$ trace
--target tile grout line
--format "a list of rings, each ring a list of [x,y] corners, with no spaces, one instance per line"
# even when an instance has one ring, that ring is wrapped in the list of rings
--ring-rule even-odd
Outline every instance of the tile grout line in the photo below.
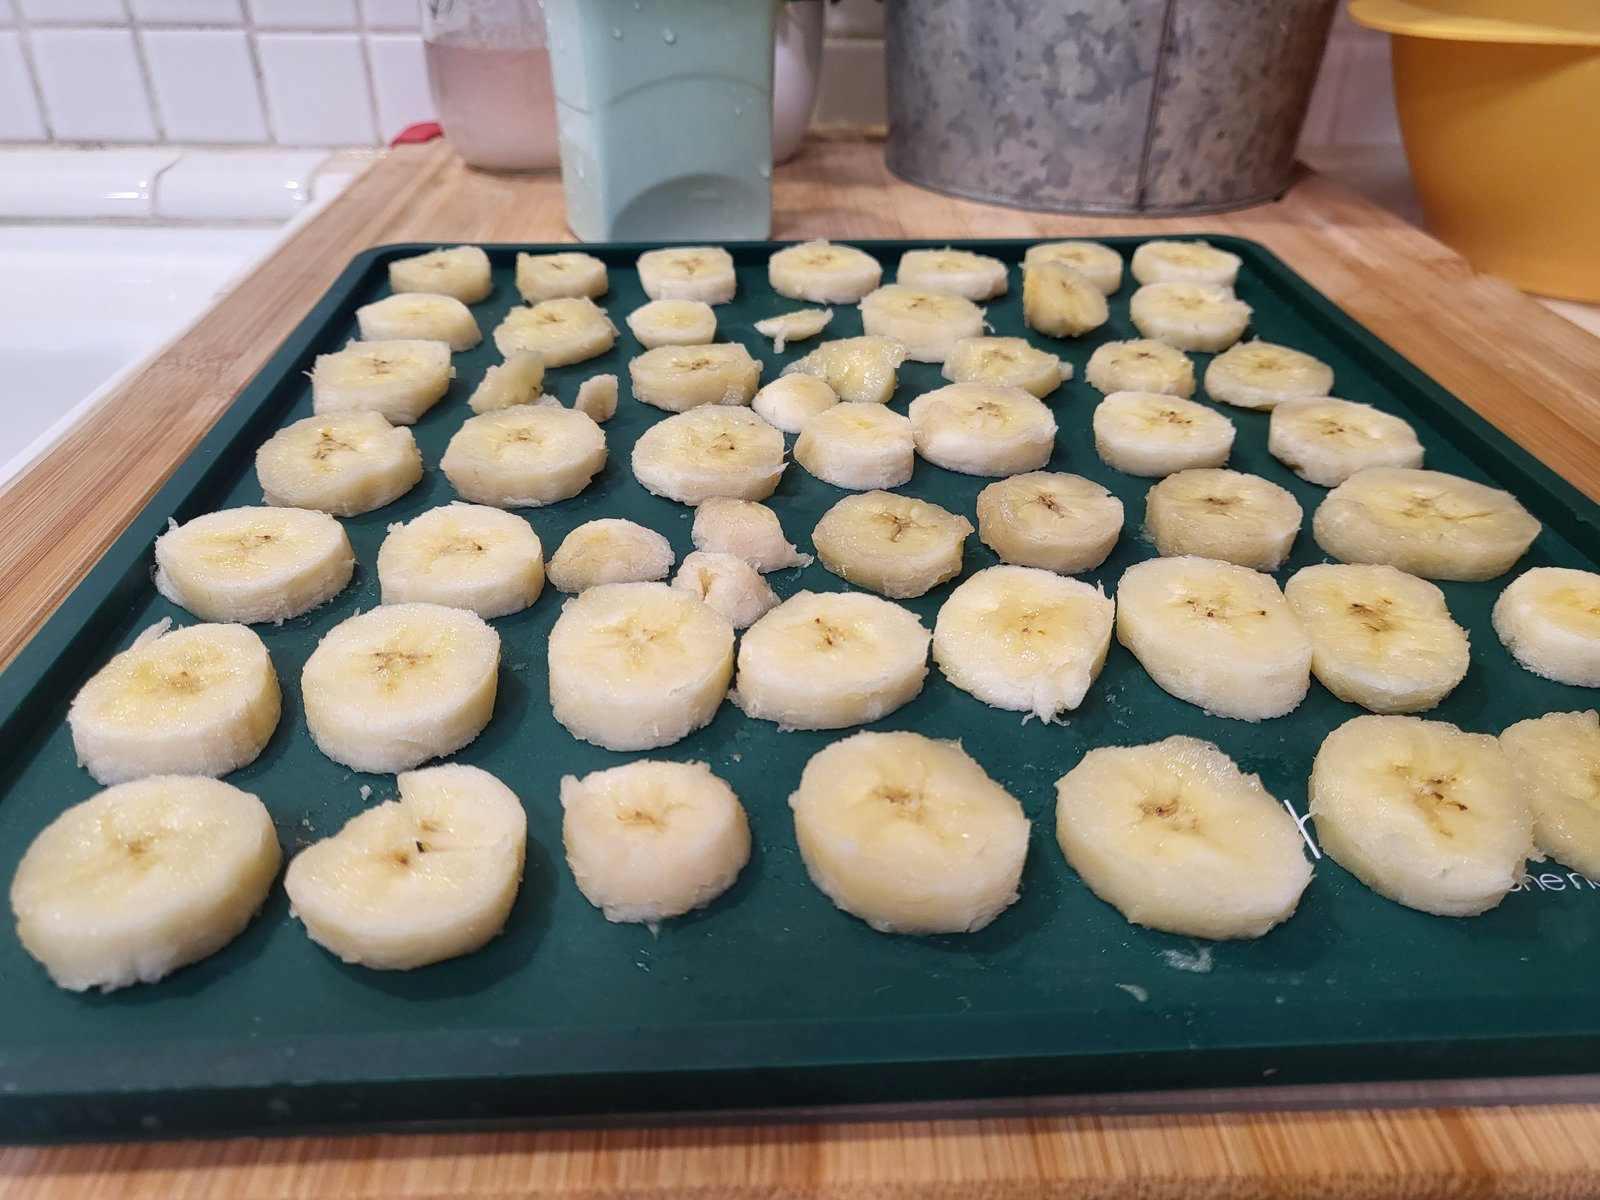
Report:
[[[265,146],[281,146],[272,108],[268,100],[257,30],[252,10],[246,0],[237,0],[240,14],[240,27],[245,36],[255,81],[257,99],[266,135]]]
[[[144,42],[143,30],[133,13],[130,0],[120,0],[128,19],[128,32],[132,42],[146,96],[147,111],[156,134],[156,142],[163,144],[168,144],[165,117],[158,102]],[[154,207],[155,180],[152,180],[151,196]]]
[[[47,144],[55,144],[57,140],[51,115],[46,103],[34,56],[31,38],[31,26],[20,4],[12,4],[12,10],[20,47],[40,121],[44,129]],[[22,143],[28,145],[35,143]]]
[[[359,40],[366,88],[369,115],[376,144],[383,145],[386,140],[380,116],[376,94],[375,75],[372,62],[371,43],[364,4],[357,3],[355,7]]]

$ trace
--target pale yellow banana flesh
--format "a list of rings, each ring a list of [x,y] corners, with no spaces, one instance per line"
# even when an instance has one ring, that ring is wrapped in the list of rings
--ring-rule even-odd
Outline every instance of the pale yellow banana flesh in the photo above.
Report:
[[[1213,400],[1249,409],[1271,409],[1283,401],[1328,396],[1335,379],[1331,367],[1312,356],[1292,348],[1256,340],[1248,343],[1239,343],[1215,357],[1207,367],[1204,381],[1207,394]]]
[[[1046,260],[1024,271],[1023,302],[1023,317],[1029,327],[1044,335],[1059,338],[1079,337],[1103,325],[1109,320],[1109,309],[1103,292],[1084,275],[1058,261]]]
[[[609,351],[615,344],[617,331],[604,310],[587,297],[564,297],[542,301],[529,307],[516,307],[510,310],[494,332],[494,342],[502,354],[508,357],[517,350],[539,354],[546,367],[554,368],[582,362]]]
[[[1146,283],[1129,300],[1129,316],[1142,337],[1160,340],[1182,351],[1219,352],[1235,344],[1242,336],[1249,324],[1251,312],[1250,306],[1237,299],[1229,287],[1200,283],[1178,282]]]
[[[749,404],[759,385],[761,366],[740,343],[721,343],[701,346],[662,346],[645,352],[628,362],[632,391],[635,399],[666,411],[677,413],[705,405],[743,406]]]
[[[1581,712],[1556,712],[1514,724],[1500,733],[1499,741],[1527,795],[1533,818],[1535,848],[1592,879],[1600,877],[1600,715],[1590,710]]]
[[[472,412],[480,414],[518,405],[536,402],[541,397],[545,363],[541,355],[528,351],[511,351],[502,363],[489,367],[479,385],[469,398],[468,405]]]
[[[919,362],[943,362],[956,342],[966,338],[981,336],[984,331],[983,310],[969,300],[956,295],[894,284],[882,287],[863,298],[860,308],[864,333],[868,336],[893,338],[903,345],[905,358]]]
[[[1181,242],[1157,240],[1143,243],[1135,250],[1130,264],[1135,280],[1142,285],[1166,282],[1196,283],[1232,288],[1243,261],[1238,256],[1200,241]]]
[[[831,321],[834,310],[829,309],[804,309],[778,315],[755,322],[754,327],[758,333],[773,340],[775,353],[783,353],[789,343],[808,339],[819,335]]]
[[[1121,392],[1153,393],[1188,398],[1193,396],[1196,387],[1193,362],[1181,351],[1153,338],[1103,343],[1091,355],[1085,370],[1085,380],[1105,395]]]
[[[256,455],[257,476],[268,505],[317,509],[338,516],[355,515],[377,509],[399,498],[423,478],[422,459],[410,430],[390,425],[378,412],[351,411],[307,418],[283,428],[259,448]]]
[[[778,250],[769,260],[769,283],[778,294],[789,298],[824,303],[856,303],[879,286],[882,270],[876,258],[856,248],[822,241],[814,241]]]
[[[986,300],[1002,295],[1008,288],[1007,268],[1000,259],[968,251],[948,249],[938,250],[919,249],[905,251],[900,258],[896,272],[896,283],[926,291],[947,292],[975,301]]]
[[[672,586],[685,591],[701,600],[729,621],[736,631],[746,629],[780,602],[775,592],[750,563],[731,554],[697,550],[686,556],[672,582]]]
[[[727,251],[719,247],[670,247],[641,253],[636,265],[640,283],[647,296],[653,300],[684,299],[701,301],[713,305],[732,301],[737,285],[733,259]]]
[[[761,388],[752,399],[751,409],[775,428],[785,433],[800,433],[812,417],[840,403],[838,395],[822,380],[811,375],[797,373],[784,375]]]
[[[802,358],[785,366],[783,374],[799,373],[814,376],[828,385],[844,402],[887,404],[896,389],[898,368],[907,358],[906,345],[891,337],[863,336],[825,342]]]
[[[474,304],[486,298],[492,290],[491,268],[486,252],[478,246],[459,246],[435,250],[421,255],[395,260],[388,266],[391,289],[396,293],[417,292],[445,295],[467,304]]]
[[[1121,501],[1101,485],[1073,474],[1032,472],[991,483],[978,494],[977,506],[979,537],[1003,562],[1071,575],[1096,568],[1105,560],[1121,535],[1124,514]]]
[[[787,568],[808,566],[813,560],[812,556],[801,553],[787,538],[777,514],[761,503],[728,497],[713,497],[696,507],[691,536],[697,550],[731,555],[749,563],[758,571],[764,573]]]
[[[666,578],[676,560],[671,545],[663,535],[631,521],[614,518],[603,518],[580,525],[569,533],[549,560],[546,571],[549,582],[561,592],[576,593],[600,584],[656,581]]]
[[[388,297],[357,309],[356,316],[363,341],[436,340],[446,342],[452,351],[468,350],[483,339],[476,321],[465,304],[451,296],[423,293],[404,293]]]
[[[1600,574],[1569,568],[1531,568],[1504,588],[1493,609],[1493,626],[1500,640],[1522,666],[1533,673],[1569,685],[1600,688]]]
[[[916,443],[912,423],[906,416],[882,406],[859,404],[838,404],[809,419],[794,444],[794,460],[814,476],[837,487],[854,490],[885,489],[901,486],[912,477]]]
[[[647,349],[671,345],[683,346],[710,344],[716,339],[716,317],[711,305],[699,300],[668,299],[650,301],[628,315],[626,323],[636,339]]]
[[[1151,487],[1146,498],[1145,534],[1162,556],[1192,555],[1225,561],[1261,571],[1276,571],[1285,561],[1300,530],[1304,512],[1291,493],[1262,477],[1214,467],[1175,472]]]
[[[1028,248],[1023,261],[1024,272],[1044,262],[1058,262],[1079,272],[1105,295],[1110,296],[1121,288],[1124,261],[1117,251],[1100,243],[1085,241],[1061,241],[1034,244]]]
[[[1164,476],[1188,469],[1220,467],[1228,460],[1237,430],[1226,416],[1191,400],[1151,393],[1118,392],[1105,397],[1096,408],[1092,420],[1096,451],[1105,464],[1128,474],[1146,477]]]
[[[581,383],[573,404],[574,410],[582,413],[598,424],[609,420],[616,414],[619,395],[619,378],[612,374],[602,374],[590,377]]]
[[[1022,337],[977,337],[957,341],[942,367],[943,378],[955,383],[975,383],[1020,388],[1041,399],[1057,390],[1063,380],[1071,378],[1073,368],[1054,355],[1034,347]]]
[[[1358,471],[1376,467],[1418,468],[1423,463],[1423,448],[1412,427],[1401,418],[1366,405],[1329,397],[1284,400],[1274,406],[1269,424],[1268,451],[1305,480],[1326,487],[1336,487]]]
[[[358,341],[337,352],[317,357],[311,376],[313,411],[320,415],[352,410],[369,410],[379,413],[393,424],[412,424],[444,397],[455,374],[449,344],[435,340]]]
[[[679,413],[657,423],[638,438],[631,457],[634,476],[650,493],[695,506],[717,496],[759,501],[773,494],[785,469],[783,434],[748,409],[706,405]]]
[[[383,604],[428,603],[466,609],[486,619],[518,612],[532,604],[542,592],[545,576],[542,542],[523,518],[496,508],[457,502],[426,511],[408,523],[392,525],[378,552],[377,567]]]
[[[439,466],[456,491],[468,501],[500,508],[541,507],[581,493],[607,462],[606,437],[595,422],[582,413],[557,406],[523,405],[475,416],[464,423],[448,444]]]
[[[597,299],[608,291],[609,284],[607,270],[602,260],[583,252],[560,252],[542,255],[518,253],[516,263],[516,285],[524,300],[531,304],[553,299],[572,298]]]
[[[1057,424],[1048,406],[1023,388],[979,383],[956,383],[919,395],[908,407],[916,450],[924,459],[946,469],[972,475],[1003,477],[1041,469],[1054,451]]]
[[[966,518],[924,501],[884,491],[871,491],[844,497],[826,512],[815,528],[812,537],[819,559],[828,570],[857,585],[895,599],[916,597],[960,573],[966,539],[974,529]]]

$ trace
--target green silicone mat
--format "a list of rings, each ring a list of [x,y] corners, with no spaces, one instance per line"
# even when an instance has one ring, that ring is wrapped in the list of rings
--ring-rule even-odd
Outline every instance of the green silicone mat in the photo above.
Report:
[[[1358,712],[1318,686],[1292,715],[1256,725],[1210,716],[1161,692],[1118,644],[1080,711],[1051,726],[987,708],[931,671],[924,694],[875,726],[956,739],[1019,799],[1035,825],[1019,902],[979,934],[915,939],[882,935],[836,910],[804,877],[785,803],[808,756],[844,733],[780,732],[725,705],[710,726],[655,756],[709,762],[748,806],[756,850],[740,881],[712,906],[660,929],[608,924],[576,889],[562,860],[557,780],[632,758],[576,742],[550,716],[543,645],[563,597],[550,588],[529,611],[494,621],[503,638],[502,684],[492,724],[457,757],[505,778],[527,805],[531,840],[525,881],[504,935],[470,957],[399,975],[344,966],[305,938],[278,886],[258,919],[226,950],[159,983],[102,995],[59,992],[0,923],[0,1137],[29,1141],[819,1104],[1600,1071],[1600,886],[1546,862],[1497,909],[1469,921],[1426,916],[1381,899],[1324,858],[1294,918],[1258,941],[1212,945],[1133,928],[1083,886],[1054,845],[1052,784],[1090,748],[1188,734],[1215,741],[1301,815],[1309,764],[1324,734]],[[310,414],[309,367],[355,334],[354,308],[387,293],[386,263],[430,246],[385,246],[361,254],[0,681],[0,880],[9,881],[24,847],[59,811],[98,790],[74,761],[63,712],[80,683],[155,620],[194,621],[154,593],[150,544],[169,519],[260,501],[252,453],[275,428]],[[1418,428],[1430,465],[1514,491],[1546,526],[1521,566],[1600,564],[1597,507],[1389,350],[1256,244],[1212,237],[1245,259],[1237,292],[1256,309],[1251,334],[1305,349],[1334,366],[1337,394],[1399,412]],[[262,633],[284,687],[284,719],[260,760],[229,777],[272,810],[286,851],[335,831],[364,805],[392,795],[392,778],[356,775],[318,754],[305,731],[297,678],[307,654],[329,627],[379,601],[373,563],[386,527],[454,498],[436,464],[484,370],[499,357],[489,340],[460,356],[451,394],[414,428],[429,471],[419,488],[383,510],[344,521],[360,561],[354,585],[328,606]],[[587,246],[612,269],[606,305],[623,334],[604,358],[550,372],[546,387],[569,405],[583,377],[613,371],[624,381],[606,469],[579,498],[524,513],[551,553],[570,528],[596,517],[626,516],[667,534],[680,556],[690,550],[691,509],[648,495],[626,469],[634,438],[663,415],[628,396],[626,361],[640,350],[621,319],[644,299],[632,264],[644,246]],[[1432,716],[1492,734],[1525,716],[1594,706],[1593,692],[1540,680],[1517,666],[1492,633],[1488,613],[1503,581],[1442,586],[1473,641],[1471,672]],[[1061,428],[1051,467],[1102,481],[1126,503],[1125,537],[1093,579],[1112,591],[1123,568],[1153,552],[1138,536],[1148,484],[1100,464],[1089,431],[1096,395],[1081,375],[1099,342],[1131,336],[1127,278],[1106,327],[1072,342],[1031,337],[1075,365],[1078,377],[1050,398]],[[767,243],[735,245],[739,296],[718,310],[720,339],[740,340],[763,362],[766,380],[815,342],[775,355],[752,323],[795,306],[766,285]],[[1284,572],[1321,560],[1308,520],[1323,490],[1298,480],[1266,453],[1267,414],[1225,409],[1240,432],[1231,465],[1283,483],[1305,506],[1307,523]],[[798,544],[841,493],[792,465],[770,503]],[[972,517],[983,481],[919,462],[906,491]],[[987,310],[996,333],[1022,335],[1019,264],[1027,242],[962,243],[1011,263],[1011,290]],[[487,335],[514,302],[514,252],[557,247],[490,246],[496,291],[473,309]],[[768,577],[780,594],[845,586],[816,564]],[[893,406],[942,383],[936,366],[907,364]],[[908,604],[931,625],[952,583]],[[858,312],[839,305],[826,337],[859,333]],[[892,270],[904,242],[860,243]],[[996,562],[974,535],[967,548],[967,573]],[[1138,239],[1108,238],[1126,256]]]

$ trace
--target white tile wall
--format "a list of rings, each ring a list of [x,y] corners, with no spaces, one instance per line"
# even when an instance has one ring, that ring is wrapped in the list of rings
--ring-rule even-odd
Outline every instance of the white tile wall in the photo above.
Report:
[[[47,29],[33,29],[30,38],[33,61],[52,129],[57,140],[77,142],[94,141],[147,143],[160,140],[134,35],[128,28]]]
[[[412,123],[433,120],[434,113],[421,41],[415,36],[373,34],[367,40],[380,137],[387,142]]]
[[[247,0],[250,14],[257,28],[349,30],[359,24],[354,0]]]
[[[414,31],[420,28],[420,0],[361,0],[361,10],[367,28],[377,30],[399,30]]]
[[[146,25],[174,24],[185,25],[237,25],[242,23],[243,15],[240,0],[130,0],[133,16],[139,22]]]
[[[249,40],[243,30],[153,29],[142,32],[141,37],[156,103],[167,138],[175,142],[260,144],[266,140],[267,134]]]
[[[122,23],[128,18],[122,0],[20,0],[21,12],[30,21],[48,21],[56,23]]]
[[[262,34],[256,39],[269,120],[277,143],[288,146],[328,146],[372,144],[376,137],[370,88],[362,40],[354,34]]]
[[[47,140],[48,135],[37,102],[30,70],[23,52],[20,36],[16,31],[0,31],[0,141],[26,142]]]

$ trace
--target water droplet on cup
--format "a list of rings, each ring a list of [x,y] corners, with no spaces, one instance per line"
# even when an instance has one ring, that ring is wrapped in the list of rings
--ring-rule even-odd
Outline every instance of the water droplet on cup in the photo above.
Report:
[[[623,30],[619,27],[613,26],[611,29],[611,33],[614,39],[619,40],[623,39]]]
[[[674,31],[669,28],[663,28],[662,33],[663,41],[668,44],[673,44],[676,40],[676,35]]]

